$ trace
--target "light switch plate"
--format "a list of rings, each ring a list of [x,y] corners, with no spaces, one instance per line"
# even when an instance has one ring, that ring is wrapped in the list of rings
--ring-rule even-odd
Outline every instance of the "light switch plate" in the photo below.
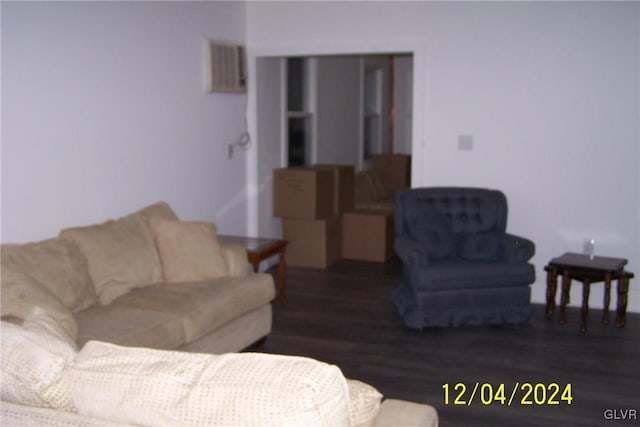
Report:
[[[469,151],[473,150],[473,135],[459,135],[458,138],[458,150],[465,151]]]

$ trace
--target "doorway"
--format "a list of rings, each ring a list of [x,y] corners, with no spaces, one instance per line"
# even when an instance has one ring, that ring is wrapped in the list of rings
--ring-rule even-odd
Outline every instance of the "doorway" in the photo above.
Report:
[[[359,53],[343,52],[339,49],[315,52],[296,49],[256,49],[250,58],[249,93],[249,119],[256,144],[249,160],[249,194],[254,196],[254,203],[250,203],[248,231],[253,235],[276,237],[281,236],[281,221],[272,216],[272,169],[288,166],[289,162],[289,125],[287,63],[291,57],[309,61],[311,95],[309,99],[312,105],[304,113],[308,120],[302,131],[310,133],[305,154],[297,157],[297,162],[320,163],[355,164],[358,170],[368,168],[367,157],[378,150],[384,152],[389,130],[388,85],[380,84],[380,71],[375,71],[368,87],[380,88],[377,95],[365,97],[365,70],[379,68],[372,62],[393,56],[395,60],[394,90],[404,93],[395,100],[393,135],[395,152],[416,155],[421,146],[414,141],[422,139],[422,125],[413,119],[416,112],[421,113],[422,108],[414,97],[414,92],[424,84],[423,79],[413,80],[417,69],[423,69],[423,47],[421,42],[389,51],[364,49]],[[365,111],[365,102],[377,100],[378,109]],[[291,126],[292,132],[300,134],[301,126]],[[365,136],[369,142],[365,152]],[[388,72],[388,64],[381,67]],[[293,136],[294,144],[301,145]],[[412,176],[413,182],[419,181]]]

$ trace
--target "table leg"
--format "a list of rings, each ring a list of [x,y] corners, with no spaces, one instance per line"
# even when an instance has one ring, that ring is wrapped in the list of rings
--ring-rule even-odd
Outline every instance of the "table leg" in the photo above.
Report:
[[[618,297],[617,306],[616,327],[621,328],[625,326],[626,320],[626,316],[627,298],[629,283],[629,278],[624,276],[618,278]]]
[[[545,318],[548,319],[552,316],[555,310],[555,299],[557,288],[557,280],[558,272],[556,267],[551,267],[547,272],[547,280],[546,303]]]
[[[603,324],[608,325],[609,321],[610,294],[611,284],[611,274],[607,273],[605,277],[604,301],[604,305],[603,320],[602,319]]]
[[[562,281],[561,304],[560,309],[560,324],[564,324],[566,320],[566,306],[569,302],[570,296],[569,297],[570,291],[571,279],[568,273],[566,272],[563,274]]]
[[[583,297],[581,313],[581,332],[586,332],[588,316],[589,309],[588,305],[588,301],[590,292],[590,283],[589,279],[585,279],[583,283]]]
[[[259,269],[260,261],[254,261],[256,262],[252,262],[253,268],[255,273],[259,272]]]
[[[279,256],[278,274],[279,278],[279,285],[278,300],[280,304],[284,305],[286,302],[286,267],[285,252],[285,248],[283,248]]]

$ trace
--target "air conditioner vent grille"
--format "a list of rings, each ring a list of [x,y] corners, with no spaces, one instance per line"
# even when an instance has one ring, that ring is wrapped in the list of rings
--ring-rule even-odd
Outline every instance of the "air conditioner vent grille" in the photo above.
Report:
[[[208,39],[206,42],[206,49],[205,53],[206,59],[206,91],[211,92],[246,93],[246,85],[245,50],[244,46],[216,40]]]

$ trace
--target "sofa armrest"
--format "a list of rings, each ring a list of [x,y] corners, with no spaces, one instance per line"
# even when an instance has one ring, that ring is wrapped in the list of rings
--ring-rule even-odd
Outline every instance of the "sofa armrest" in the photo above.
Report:
[[[505,233],[503,241],[504,251],[504,259],[508,262],[526,262],[534,256],[535,252],[535,244],[530,240],[520,236]]]
[[[405,236],[396,237],[394,241],[394,248],[398,256],[404,264],[412,265],[421,267],[425,267],[429,264],[427,248],[405,235]]]
[[[233,277],[243,276],[249,274],[251,270],[248,262],[246,249],[242,246],[234,243],[225,242],[219,239],[219,243],[226,266],[230,276]]]
[[[393,427],[397,426],[418,427],[438,427],[438,414],[434,407],[428,405],[393,399],[387,399],[383,401],[378,414],[373,423],[373,427]]]

